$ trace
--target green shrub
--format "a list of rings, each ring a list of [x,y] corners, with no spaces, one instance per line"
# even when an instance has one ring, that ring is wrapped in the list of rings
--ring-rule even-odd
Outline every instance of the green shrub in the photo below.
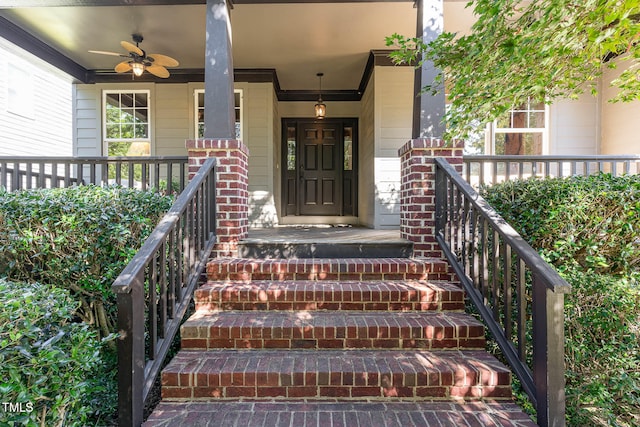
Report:
[[[153,229],[162,215],[171,207],[172,197],[114,186],[110,187],[80,186],[63,189],[29,190],[11,193],[0,190],[0,275],[15,280],[46,283],[67,289],[80,301],[80,306],[76,313],[83,321],[97,327],[103,337],[115,331],[115,298],[110,288],[114,280],[137,251]]]
[[[640,176],[613,177],[606,174],[592,176],[557,179],[514,181],[483,189],[483,196],[521,235],[549,261],[572,286],[572,292],[565,298],[565,355],[567,382],[567,421],[570,426],[639,426],[640,420]]]
[[[109,386],[107,382],[111,376],[105,363],[100,356],[101,344],[97,333],[86,324],[71,321],[79,304],[66,291],[50,285],[12,282],[0,278],[0,402],[0,424],[20,426],[84,426],[101,415],[97,409],[112,406],[103,401],[103,395]]]

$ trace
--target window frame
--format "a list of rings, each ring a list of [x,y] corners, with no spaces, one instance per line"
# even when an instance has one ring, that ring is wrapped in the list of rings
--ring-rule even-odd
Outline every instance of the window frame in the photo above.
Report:
[[[530,113],[540,112],[544,112],[544,127],[498,127],[499,118],[488,124],[488,135],[485,152],[490,155],[496,155],[496,135],[501,134],[540,134],[542,138],[541,155],[548,155],[549,147],[549,105],[545,102],[543,110],[532,108],[532,104],[531,99],[527,99],[526,104],[527,108],[523,109],[517,108],[509,110],[506,114],[512,115],[514,112],[523,113],[527,113],[527,118]],[[523,154],[524,157],[530,154]]]
[[[149,156],[153,155],[154,148],[152,142],[152,119],[151,96],[151,90],[147,89],[106,89],[102,91],[102,151],[106,157],[108,155],[110,142],[145,142],[149,144]],[[114,94],[140,94],[141,92],[147,95],[147,138],[107,138],[107,96]],[[139,156],[143,158],[148,156]]]
[[[244,120],[243,105],[244,101],[243,93],[243,89],[234,88],[234,112],[237,111],[239,112],[239,135],[236,135],[236,139],[243,140],[243,136],[244,132],[243,130]],[[205,89],[194,89],[194,135],[195,139],[203,138],[199,134],[199,125],[204,122],[199,122],[199,113],[200,109],[198,95],[205,93]],[[235,95],[239,93],[239,101],[238,105],[235,105]]]

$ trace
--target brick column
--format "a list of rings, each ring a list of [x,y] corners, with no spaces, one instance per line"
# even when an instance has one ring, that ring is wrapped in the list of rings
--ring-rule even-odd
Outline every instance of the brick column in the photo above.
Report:
[[[439,139],[424,138],[410,140],[398,151],[401,158],[401,181],[400,210],[401,220],[400,225],[401,237],[414,242],[414,256],[444,258],[435,237],[435,170],[434,157],[443,157],[461,173],[463,164],[463,140],[450,145]]]
[[[234,257],[238,256],[237,247],[238,241],[246,237],[248,233],[249,194],[248,189],[248,148],[241,140],[227,139],[200,139],[186,141],[189,159],[189,177],[193,176],[208,157],[217,157],[216,186],[216,227],[217,241],[212,253],[212,257]]]

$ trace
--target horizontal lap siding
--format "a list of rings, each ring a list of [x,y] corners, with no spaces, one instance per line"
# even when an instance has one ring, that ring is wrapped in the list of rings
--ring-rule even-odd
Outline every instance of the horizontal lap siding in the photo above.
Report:
[[[0,155],[47,156],[68,156],[72,154],[72,89],[71,78],[35,57],[5,41],[0,41]],[[31,78],[26,80],[31,82],[33,91],[33,109],[25,116],[16,114],[9,103],[8,92],[10,65],[31,72]]]
[[[397,228],[400,224],[400,161],[398,157],[398,149],[411,138],[413,87],[414,70],[409,67],[379,67],[375,71],[375,188],[376,228]]]

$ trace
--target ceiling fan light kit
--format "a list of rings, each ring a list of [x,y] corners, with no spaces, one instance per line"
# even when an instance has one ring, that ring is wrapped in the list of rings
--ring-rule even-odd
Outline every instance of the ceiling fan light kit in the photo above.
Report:
[[[122,54],[114,52],[90,50],[91,53],[123,57],[128,59],[121,62],[115,66],[114,70],[118,73],[124,73],[132,71],[132,77],[141,77],[145,70],[157,77],[162,78],[168,78],[170,74],[166,67],[177,67],[180,63],[176,60],[168,56],[159,54],[148,54],[142,49],[139,46],[143,39],[142,35],[133,33],[132,38],[136,45],[126,41],[120,41],[121,46],[128,51],[128,54]]]

